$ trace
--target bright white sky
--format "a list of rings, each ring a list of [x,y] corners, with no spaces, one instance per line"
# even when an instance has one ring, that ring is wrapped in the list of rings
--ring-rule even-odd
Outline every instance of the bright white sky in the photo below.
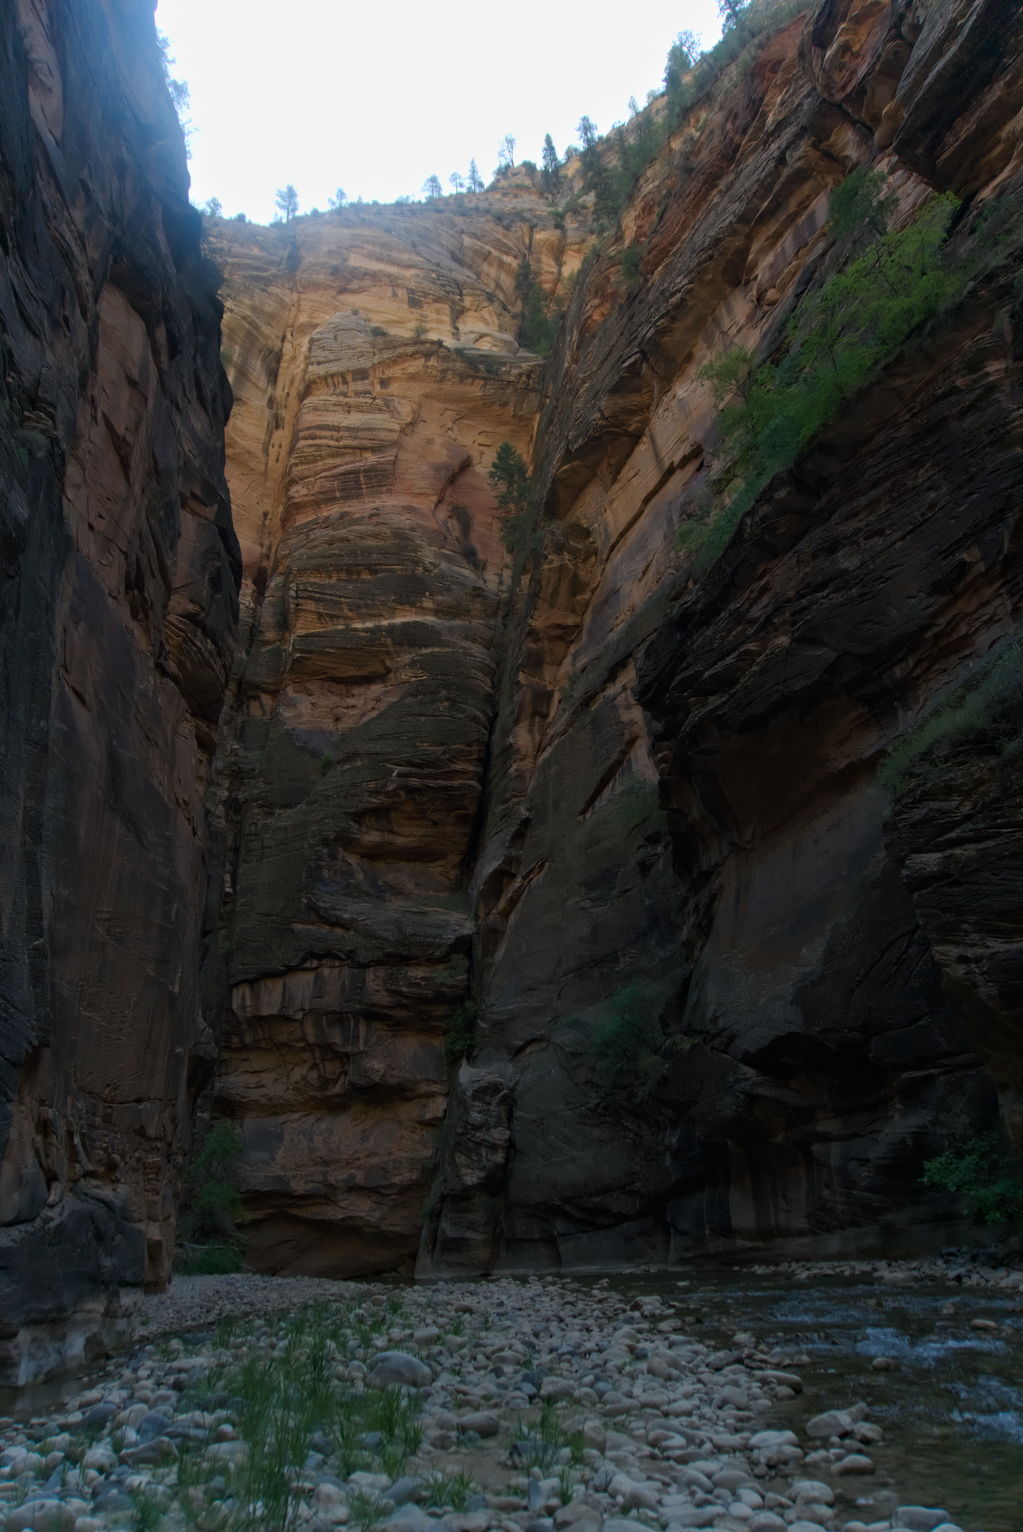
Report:
[[[391,0],[384,4],[313,0],[158,0],[157,24],[170,40],[171,74],[190,85],[192,201],[200,205],[216,195],[228,216],[241,210],[259,223],[271,220],[274,189],[291,181],[298,189],[301,211],[322,207],[339,184],[352,199],[391,201],[402,195],[420,196],[425,178],[436,173],[448,192],[451,171],[466,172],[472,156],[489,183],[505,133],[516,138],[516,159],[540,160],[544,134],[549,131],[560,154],[577,139],[576,124],[587,112],[602,133],[627,116],[630,95],[643,105],[648,90],[661,88],[666,52],[681,28],[691,28],[708,47],[720,33],[716,0],[626,0],[600,8],[583,0],[518,0],[493,8],[477,0]]]

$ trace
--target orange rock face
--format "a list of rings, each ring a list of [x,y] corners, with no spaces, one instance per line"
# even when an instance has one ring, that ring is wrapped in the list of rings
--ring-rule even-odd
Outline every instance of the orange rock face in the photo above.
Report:
[[[524,195],[511,215],[500,198],[466,198],[456,213],[428,206],[347,212],[269,230],[219,223],[212,244],[226,274],[225,354],[236,400],[228,438],[235,512],[245,553],[250,631],[232,725],[229,895],[224,916],[231,1000],[217,1085],[218,1107],[238,1119],[245,1133],[244,1183],[250,1256],[267,1269],[363,1271],[411,1265],[447,1090],[444,1032],[467,994],[472,927],[466,884],[493,715],[496,645],[507,604],[508,559],[487,471],[501,440],[529,452],[543,364],[518,346],[515,279],[524,256],[554,291],[579,266],[582,232],[556,228],[547,204]]]
[[[217,1108],[242,1124],[249,1253],[264,1268],[347,1272],[408,1266],[421,1230],[423,1270],[678,1260],[695,1251],[909,1249],[947,1238],[949,1208],[919,1193],[922,1159],[993,1119],[996,1086],[1020,1078],[1003,1060],[1015,968],[994,965],[965,999],[974,952],[1006,918],[948,933],[962,908],[938,901],[921,816],[893,830],[877,764],[913,721],[1012,632],[1018,607],[1019,321],[1011,262],[997,261],[927,336],[895,356],[790,470],[774,476],[705,571],[677,547],[679,526],[710,514],[724,466],[718,409],[702,365],[731,345],[779,358],[790,318],[833,259],[829,194],[858,165],[884,170],[903,221],[937,189],[971,204],[952,241],[965,241],[978,204],[1020,194],[1020,16],[1002,0],[925,7],[832,0],[782,24],[696,97],[637,185],[621,221],[568,292],[585,240],[526,188],[419,208],[355,209],[267,231],[220,223],[211,238],[227,275],[226,357],[238,400],[229,435],[230,474],[246,561],[248,633],[226,743],[224,948],[231,996],[217,1081]],[[541,511],[522,581],[514,583],[485,470],[502,439],[531,454]],[[549,291],[569,297],[568,318],[547,369],[516,346],[516,274],[525,255]],[[476,1029],[450,1098],[443,1038],[457,1012]],[[988,864],[977,835],[971,879]]]

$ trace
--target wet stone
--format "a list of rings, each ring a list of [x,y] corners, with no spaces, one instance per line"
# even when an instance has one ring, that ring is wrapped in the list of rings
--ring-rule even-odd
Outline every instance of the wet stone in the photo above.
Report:
[[[943,1509],[931,1508],[918,1505],[901,1505],[896,1508],[894,1521],[911,1532],[934,1532],[937,1527],[950,1521],[947,1511]]]

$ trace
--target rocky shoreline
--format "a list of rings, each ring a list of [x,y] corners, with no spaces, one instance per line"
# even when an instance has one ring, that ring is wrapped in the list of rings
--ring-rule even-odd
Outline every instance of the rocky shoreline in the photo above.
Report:
[[[136,1347],[96,1383],[48,1414],[0,1421],[0,1518],[7,1532],[96,1532],[119,1524],[141,1532],[301,1527],[320,1532],[347,1525],[369,1532],[686,1532],[952,1532],[954,1524],[942,1506],[903,1505],[872,1457],[885,1435],[860,1399],[837,1397],[816,1415],[799,1411],[799,1352],[765,1346],[750,1330],[735,1332],[724,1347],[693,1336],[693,1294],[682,1276],[666,1291],[628,1294],[604,1278],[588,1282],[556,1277],[508,1278],[420,1287],[240,1275],[183,1279],[144,1305]],[[1023,1271],[958,1263],[843,1262],[788,1266],[794,1280],[869,1273],[881,1286],[947,1282],[1023,1294]]]

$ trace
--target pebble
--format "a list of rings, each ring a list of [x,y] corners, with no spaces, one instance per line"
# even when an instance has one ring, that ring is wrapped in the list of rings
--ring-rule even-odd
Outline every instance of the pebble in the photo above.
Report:
[[[251,1460],[237,1401],[209,1375],[232,1352],[273,1353],[283,1333],[273,1315],[315,1295],[371,1328],[333,1362],[356,1396],[366,1389],[417,1389],[425,1444],[397,1477],[365,1467],[345,1475],[327,1426],[312,1432],[296,1465],[297,1526],[320,1532],[359,1522],[355,1494],[377,1502],[384,1532],[638,1532],[658,1526],[666,1532],[915,1532],[959,1532],[943,1510],[872,1499],[874,1522],[846,1520],[857,1493],[853,1478],[875,1468],[863,1449],[883,1438],[860,1403],[795,1416],[806,1357],[759,1348],[756,1336],[743,1332],[709,1346],[671,1301],[645,1296],[630,1302],[598,1283],[595,1290],[564,1281],[512,1280],[408,1290],[301,1279],[189,1279],[183,1307],[164,1304],[164,1316],[193,1314],[198,1292],[209,1311],[200,1334],[169,1341],[169,1354],[147,1344],[100,1388],[83,1392],[52,1419],[11,1426],[0,1438],[0,1496],[9,1532],[106,1532],[137,1511],[140,1492],[170,1511],[166,1532],[178,1532],[183,1510],[201,1532],[231,1532],[232,1495]],[[458,1512],[431,1499],[430,1475],[463,1474],[471,1481]],[[205,1456],[207,1478],[178,1491],[179,1461],[193,1449]],[[221,1342],[211,1327],[234,1303],[243,1322]],[[374,1464],[386,1432],[359,1431]],[[543,1440],[539,1421],[550,1418],[553,1438]]]

